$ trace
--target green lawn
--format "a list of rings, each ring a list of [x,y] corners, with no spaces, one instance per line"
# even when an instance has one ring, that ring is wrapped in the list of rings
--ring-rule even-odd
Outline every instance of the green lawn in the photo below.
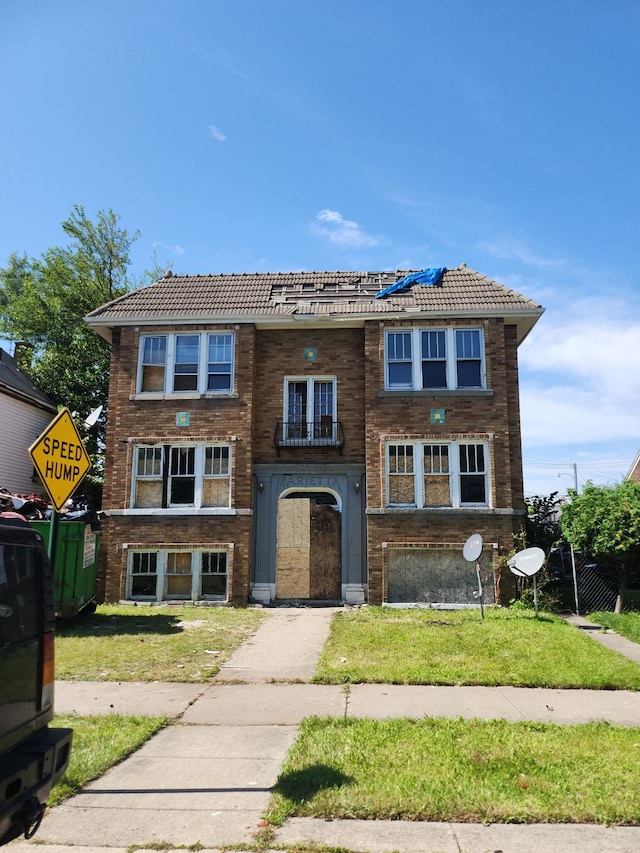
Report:
[[[430,609],[403,609],[368,607],[339,613],[333,621],[330,636],[323,650],[314,680],[319,683],[371,683],[498,686],[640,690],[640,667],[596,642],[558,617],[541,613],[538,619],[533,612],[486,608],[484,620],[478,611],[442,611]]]
[[[611,612],[594,612],[588,615],[589,620],[606,628],[610,629],[632,641],[640,644],[640,613],[636,612],[627,612],[619,614],[615,614]]]
[[[220,667],[246,638],[254,632],[266,616],[261,610],[248,608],[166,606],[102,605],[92,614],[83,614],[58,626],[56,633],[56,678],[62,680],[204,682],[216,674]]]
[[[48,802],[49,807],[56,805],[77,792],[90,781],[99,777],[109,768],[121,761],[136,750],[156,732],[167,724],[166,717],[150,717],[126,716],[115,714],[100,716],[81,716],[70,714],[55,716],[52,725],[56,727],[72,728],[74,733],[69,765],[62,778],[54,788]]]
[[[563,727],[550,724],[452,719],[392,720],[383,721],[309,718],[303,722],[300,735],[282,769],[266,816],[274,825],[291,816],[311,816],[319,818],[399,819],[421,821],[542,823],[576,822],[611,824],[640,824],[640,728],[615,727],[604,723]]]

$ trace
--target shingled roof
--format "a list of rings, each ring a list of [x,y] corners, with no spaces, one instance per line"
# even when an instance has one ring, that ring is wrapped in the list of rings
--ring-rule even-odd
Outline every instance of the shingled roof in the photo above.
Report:
[[[201,275],[175,275],[168,273],[154,284],[130,292],[90,313],[85,320],[109,341],[111,329],[120,325],[219,322],[251,322],[257,325],[289,325],[301,319],[314,324],[330,325],[335,320],[359,325],[366,319],[388,315],[489,317],[502,315],[506,322],[518,325],[518,339],[523,340],[544,310],[539,304],[463,265],[455,269],[447,269],[438,284],[429,286],[415,284],[391,295],[376,299],[376,294],[413,271],[379,272],[304,272]]]
[[[0,347],[0,393],[23,401],[52,412],[56,412],[57,408],[52,398],[39,391],[25,374],[21,372],[14,358]]]

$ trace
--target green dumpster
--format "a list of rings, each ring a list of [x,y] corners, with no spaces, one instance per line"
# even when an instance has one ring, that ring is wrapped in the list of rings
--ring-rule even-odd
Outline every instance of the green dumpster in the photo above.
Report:
[[[86,608],[95,606],[99,542],[100,534],[92,529],[92,525],[84,521],[60,521],[57,526],[55,555],[53,561],[54,587],[54,596],[56,616],[60,618],[70,618]],[[51,521],[34,521],[29,522],[42,536],[48,549],[51,535]]]

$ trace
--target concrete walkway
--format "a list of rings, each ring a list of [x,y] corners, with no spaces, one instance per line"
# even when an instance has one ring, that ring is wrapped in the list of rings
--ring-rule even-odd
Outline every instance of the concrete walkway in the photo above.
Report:
[[[199,844],[206,849],[253,843],[280,769],[303,718],[309,715],[370,718],[444,716],[532,720],[565,724],[605,719],[620,725],[640,726],[640,694],[629,691],[605,691],[373,685],[320,686],[309,683],[335,611],[330,608],[285,608],[266,611],[269,617],[233,656],[210,684],[56,683],[56,711],[84,714],[136,713],[169,715],[175,723],[157,734],[138,751],[74,797],[49,812],[33,842],[16,841],[8,849],[15,853],[35,853],[32,843],[40,843],[43,853],[119,853],[149,844],[176,846]],[[361,851],[406,851],[410,853],[531,853],[604,853],[636,853],[640,848],[640,827],[607,828],[589,825],[493,825],[375,821],[327,821],[302,818],[289,820],[275,833],[274,846],[315,844]],[[587,620],[578,620],[575,626],[640,663],[640,649],[610,632],[593,631]]]

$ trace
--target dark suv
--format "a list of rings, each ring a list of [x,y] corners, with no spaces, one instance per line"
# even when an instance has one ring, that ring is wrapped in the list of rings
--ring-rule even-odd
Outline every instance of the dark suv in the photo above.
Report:
[[[54,671],[54,636],[55,620],[52,572],[42,538],[26,521],[12,513],[0,513],[0,844],[4,844],[23,833],[28,839],[38,830],[52,788],[67,769],[72,740],[72,729],[48,728],[53,716]]]

